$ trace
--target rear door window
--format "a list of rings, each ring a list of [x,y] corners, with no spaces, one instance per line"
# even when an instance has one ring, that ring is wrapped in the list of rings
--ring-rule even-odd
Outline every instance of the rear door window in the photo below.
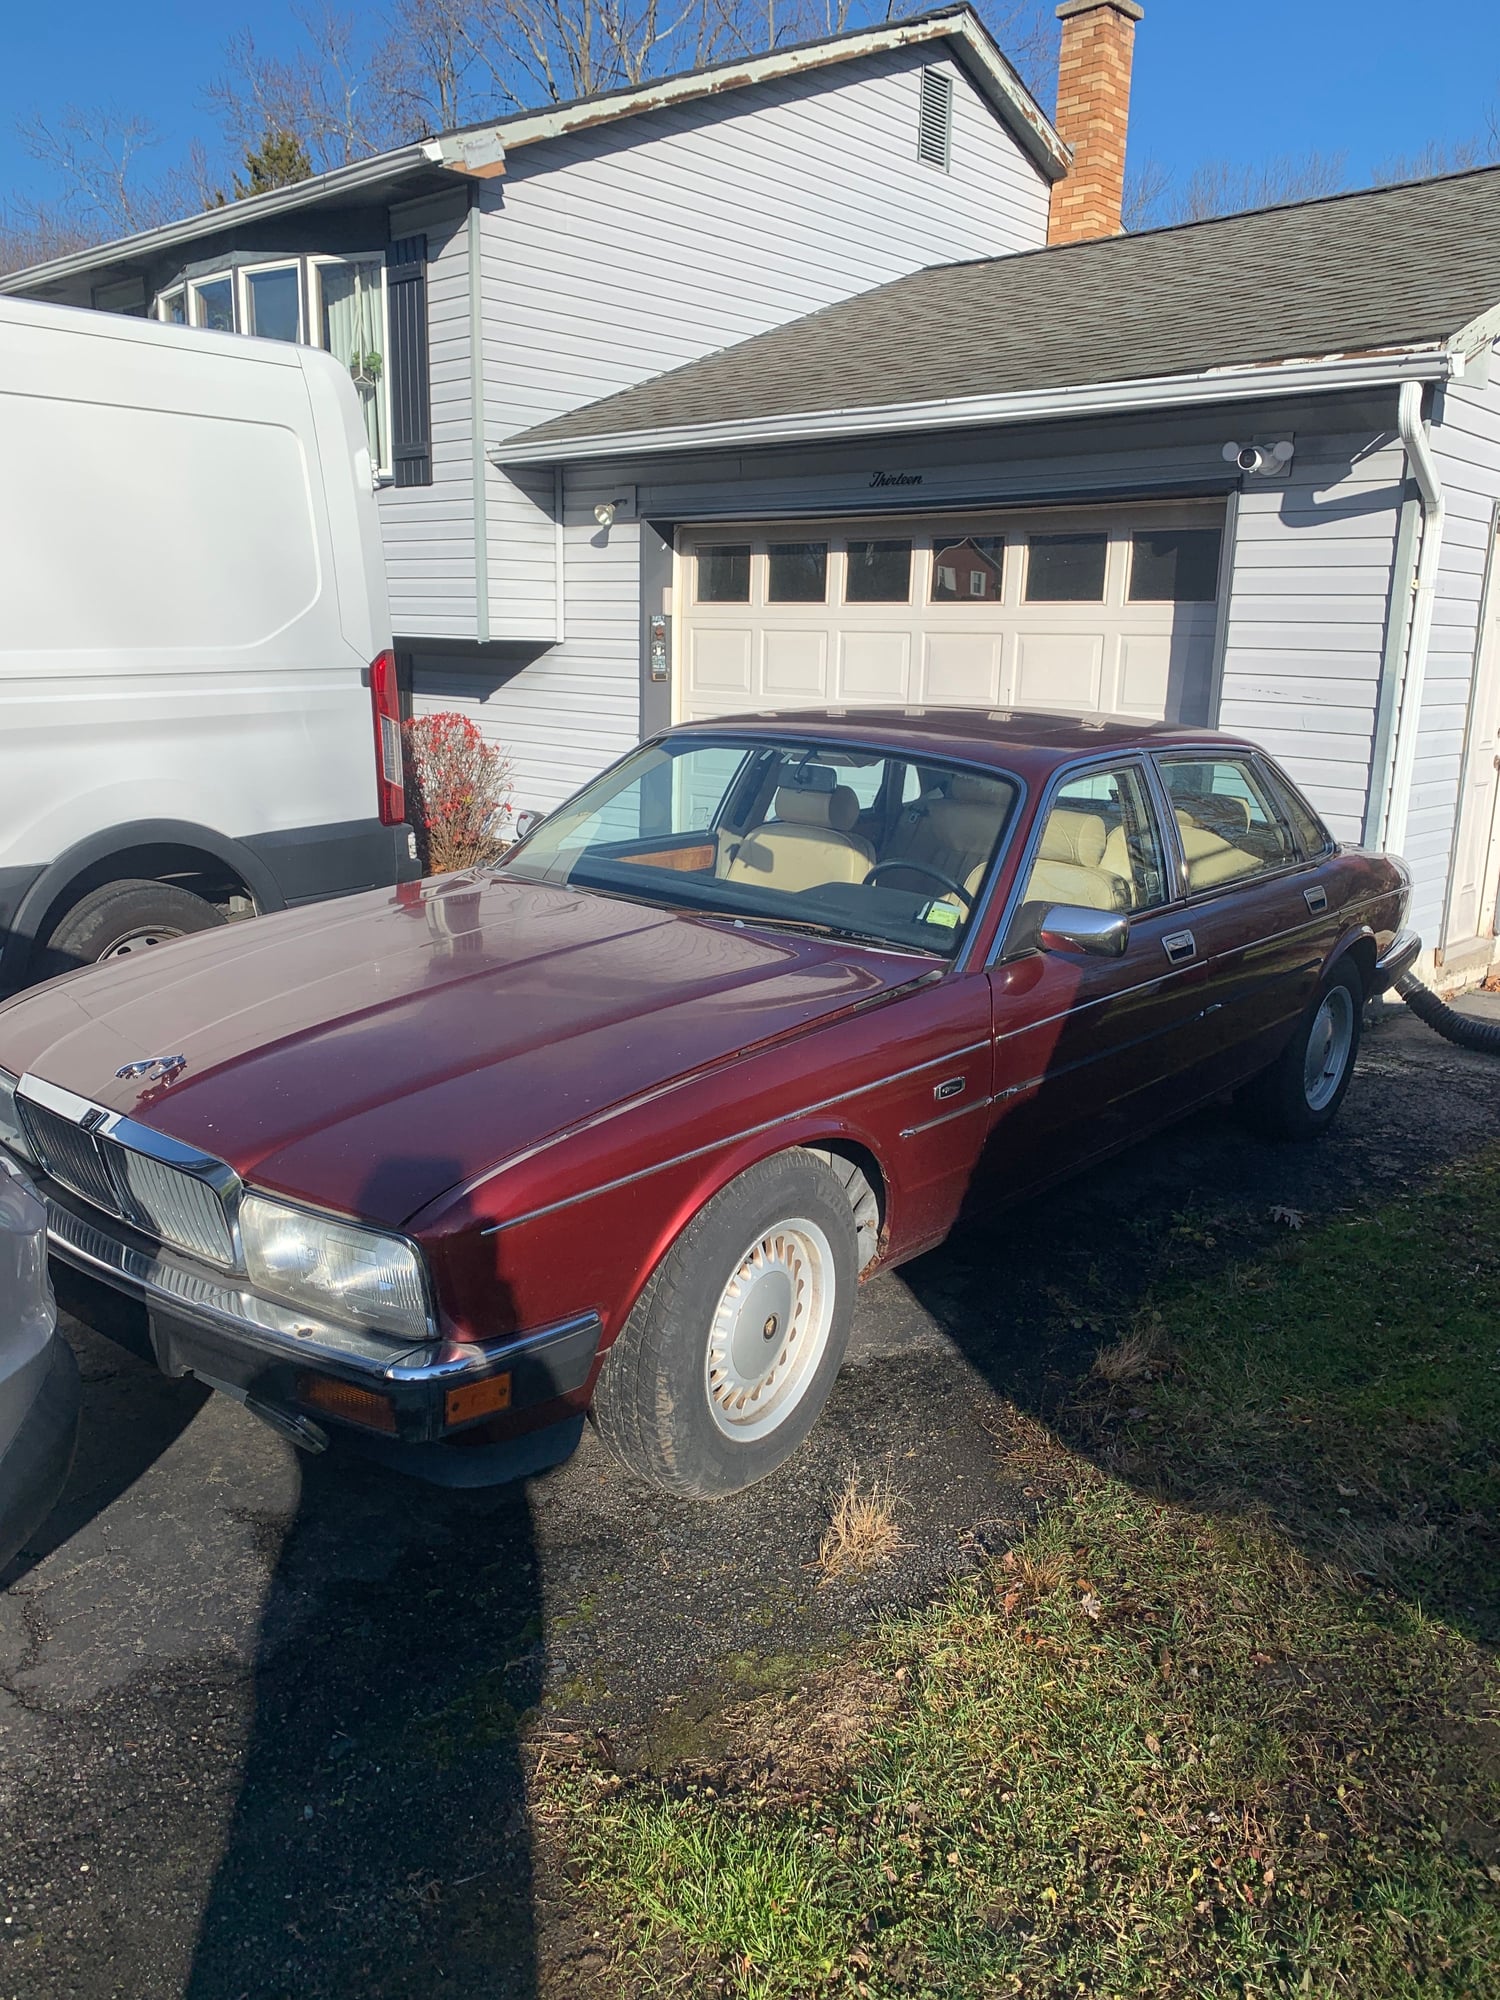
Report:
[[[1161,758],[1160,769],[1175,815],[1191,891],[1198,894],[1283,868],[1298,858],[1288,826],[1284,823],[1253,760],[1248,757]]]

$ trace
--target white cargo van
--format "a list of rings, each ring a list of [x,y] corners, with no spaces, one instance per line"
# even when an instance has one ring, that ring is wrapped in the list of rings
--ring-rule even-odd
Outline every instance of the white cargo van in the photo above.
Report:
[[[353,387],[336,360],[312,348],[0,299],[0,993],[77,964],[135,951],[230,919],[406,879],[419,872],[403,799],[395,667],[368,447]]]

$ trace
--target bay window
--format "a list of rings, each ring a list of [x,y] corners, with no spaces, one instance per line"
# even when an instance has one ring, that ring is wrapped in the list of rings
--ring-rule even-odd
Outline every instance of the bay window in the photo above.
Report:
[[[377,467],[388,463],[385,370],[385,359],[388,346],[384,258],[368,258],[343,261],[316,260],[313,267],[318,299],[316,342],[346,365],[361,402],[372,458]]]
[[[239,253],[217,268],[191,268],[155,298],[154,315],[161,321],[318,346],[335,356],[347,370],[360,401],[372,460],[377,469],[389,471],[392,456],[387,359],[389,348],[386,263],[383,253],[343,258],[317,255],[274,258]]]

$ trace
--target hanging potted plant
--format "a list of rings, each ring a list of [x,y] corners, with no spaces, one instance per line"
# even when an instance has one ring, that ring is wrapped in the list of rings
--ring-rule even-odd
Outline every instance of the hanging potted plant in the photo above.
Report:
[[[370,350],[366,352],[355,352],[349,359],[349,368],[352,380],[359,389],[372,389],[378,386],[382,371],[382,357],[378,351]]]

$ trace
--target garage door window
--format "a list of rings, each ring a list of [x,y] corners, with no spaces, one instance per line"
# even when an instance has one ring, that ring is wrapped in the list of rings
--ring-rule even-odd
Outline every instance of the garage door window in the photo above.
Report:
[[[912,544],[910,540],[852,540],[848,543],[845,595],[846,602],[909,602]]]
[[[934,546],[931,598],[933,603],[993,603],[1001,599],[1003,584],[1004,537],[969,537],[947,544],[938,543]]]
[[[696,600],[701,603],[748,603],[750,594],[750,546],[745,544],[701,549],[696,557]]]
[[[797,542],[793,543],[772,543],[768,550],[768,602],[825,602],[827,593],[827,542]]]
[[[1212,602],[1217,593],[1221,535],[1217,529],[1176,529],[1136,532],[1132,538],[1129,596],[1130,602]]]
[[[1108,542],[1104,534],[1049,534],[1030,537],[1027,562],[1026,597],[1028,602],[1103,602]]]

